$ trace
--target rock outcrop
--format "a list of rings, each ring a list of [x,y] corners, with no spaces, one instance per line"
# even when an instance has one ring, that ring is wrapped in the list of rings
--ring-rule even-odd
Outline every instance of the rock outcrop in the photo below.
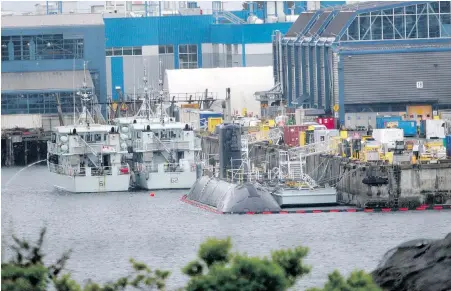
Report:
[[[387,252],[383,260],[376,270],[372,274],[376,283],[385,290],[408,291],[440,291],[451,290],[451,232],[444,239],[438,240],[419,239],[407,242]]]

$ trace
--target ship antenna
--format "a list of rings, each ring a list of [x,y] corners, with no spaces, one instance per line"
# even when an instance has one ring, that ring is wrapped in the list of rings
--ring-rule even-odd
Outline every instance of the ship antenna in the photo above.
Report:
[[[144,75],[143,79],[144,85],[145,99],[144,101],[146,105],[146,114],[147,120],[150,120],[150,106],[149,102],[150,102],[148,94],[148,90],[147,83],[148,82],[147,77],[147,70],[145,66],[144,68]]]

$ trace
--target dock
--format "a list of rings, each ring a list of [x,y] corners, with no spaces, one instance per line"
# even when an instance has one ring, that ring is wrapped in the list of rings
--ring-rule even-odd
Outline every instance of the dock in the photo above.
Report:
[[[24,129],[12,129],[10,130],[2,130],[1,141],[2,148],[1,157],[1,166],[5,166],[9,167],[14,166],[24,166],[46,158],[47,154],[47,142],[50,138],[50,132],[45,132],[41,129],[34,129],[30,130]]]
[[[363,162],[357,159],[324,154],[306,157],[306,172],[321,185],[329,184],[336,187],[337,193],[337,202],[364,208],[415,208],[425,204],[442,204],[451,203],[451,180],[447,177],[451,176],[451,160],[443,159],[438,163],[420,164],[390,164],[385,161],[369,162]],[[249,159],[256,165],[264,165],[267,170],[277,167],[279,162],[277,154],[278,150],[289,150],[288,146],[261,142],[249,148]],[[213,135],[202,137],[202,148],[204,153],[208,155],[216,155],[218,147],[218,138]]]

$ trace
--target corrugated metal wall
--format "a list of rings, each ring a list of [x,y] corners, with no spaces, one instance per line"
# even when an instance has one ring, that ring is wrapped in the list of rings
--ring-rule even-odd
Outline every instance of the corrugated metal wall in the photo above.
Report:
[[[316,47],[311,47],[311,64],[310,62],[312,74],[311,75],[312,78],[311,83],[311,89],[310,93],[311,99],[312,100],[311,105],[318,105],[318,97],[317,82],[318,78],[317,73],[317,47],[315,46]]]
[[[332,51],[330,52],[330,56],[332,59],[332,76],[333,82],[332,80],[333,88],[333,92],[332,96],[333,100],[333,105],[335,105],[339,103],[339,92],[338,73],[338,63],[339,57],[337,53],[332,53]]]
[[[324,53],[325,49],[323,45],[320,49],[320,62],[319,66],[320,70],[319,74],[320,82],[320,95],[319,97],[321,101],[322,106],[325,107],[326,104],[325,95],[326,90],[325,85],[326,87],[325,80],[325,72],[326,66],[324,65],[325,57],[324,59],[325,51]]]
[[[181,44],[220,43],[226,44],[249,43],[270,43],[272,32],[279,29],[283,34],[287,32],[292,23],[268,23],[256,25],[222,24],[214,24],[214,19],[212,15],[195,15],[193,16],[175,16],[153,17],[131,18],[105,18],[105,25],[106,47],[124,47],[150,45]]]
[[[445,52],[420,52],[406,53],[376,54],[341,56],[344,67],[344,96],[346,104],[376,103],[380,102],[399,103],[420,101],[423,102],[433,102],[438,101],[442,103],[451,103],[451,51]],[[417,82],[422,82],[423,88],[417,88]]]
[[[144,68],[146,68],[148,80],[148,87],[158,89],[159,71],[159,62],[162,61],[163,77],[165,69],[174,69],[174,57],[172,53],[167,55],[143,56],[124,56],[123,59],[124,82],[125,94],[131,97],[134,93],[138,94],[143,93],[143,84]]]
[[[106,57],[106,95],[108,96],[112,96],[112,70],[111,61],[111,57]]]
[[[296,101],[297,103],[297,96],[296,91],[297,91],[296,72],[296,64],[295,51],[295,47],[293,43],[290,47],[291,51],[290,57],[291,69],[290,67],[291,72],[291,76],[290,80],[291,86],[291,102]]]

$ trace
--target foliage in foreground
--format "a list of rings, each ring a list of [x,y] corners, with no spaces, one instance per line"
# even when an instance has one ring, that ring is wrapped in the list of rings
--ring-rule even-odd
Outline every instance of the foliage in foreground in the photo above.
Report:
[[[183,290],[192,291],[205,291],[209,290],[222,291],[240,290],[245,291],[282,291],[294,286],[297,280],[310,272],[310,267],[303,264],[303,260],[308,252],[308,248],[298,247],[293,249],[273,251],[270,258],[250,257],[244,254],[231,253],[232,245],[230,239],[221,240],[210,238],[200,246],[197,259],[183,268],[183,273],[190,277],[188,284]],[[61,258],[53,265],[47,266],[43,263],[44,256],[41,250],[45,234],[45,229],[43,229],[37,242],[33,245],[25,241],[13,236],[15,244],[12,248],[15,252],[15,257],[6,263],[2,263],[2,291],[20,291],[24,290],[45,291],[50,284],[54,285],[57,291],[116,291],[131,287],[142,290],[165,290],[165,282],[170,273],[166,271],[156,270],[152,271],[146,264],[130,259],[133,272],[129,275],[103,285],[88,281],[83,287],[70,277],[70,274],[61,274],[69,257],[70,251],[63,254]],[[323,289],[310,289],[310,291],[372,291],[381,290],[373,282],[371,276],[361,271],[354,271],[347,280],[336,271],[329,275],[329,279]]]

